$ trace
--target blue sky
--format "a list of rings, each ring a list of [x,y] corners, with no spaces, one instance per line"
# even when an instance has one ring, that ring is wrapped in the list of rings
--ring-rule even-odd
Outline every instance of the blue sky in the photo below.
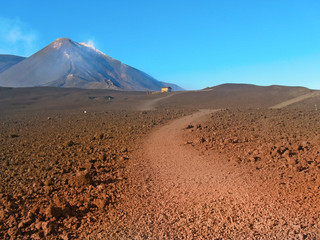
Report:
[[[91,42],[99,49],[108,55],[145,72],[159,80],[175,83],[187,89],[199,89],[224,83],[248,83],[262,85],[270,85],[274,84],[294,86],[304,86],[320,90],[320,1],[316,0],[202,0],[193,1],[167,0],[157,1],[147,0],[65,1],[26,1],[16,0],[2,2],[0,12],[0,53],[28,56],[46,46],[59,37],[67,37],[78,42]]]

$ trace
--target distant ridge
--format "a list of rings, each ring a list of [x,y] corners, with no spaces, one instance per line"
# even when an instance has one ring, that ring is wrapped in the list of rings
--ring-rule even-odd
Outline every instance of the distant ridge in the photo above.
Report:
[[[0,86],[7,87],[28,87],[45,86],[71,88],[100,89],[128,90],[131,91],[157,91],[166,86],[170,86],[175,90],[183,90],[178,86],[173,84],[160,82],[149,75],[139,70],[124,64],[117,60],[112,58],[98,50],[83,43],[78,43],[67,38],[61,38],[56,40],[49,45],[38,52],[14,65],[0,73]]]
[[[252,84],[238,83],[227,83],[223,84],[211,87],[208,87],[202,90],[224,90],[222,89],[229,90],[236,90],[247,89],[245,90],[252,89],[261,89],[267,90],[267,89],[271,90],[271,89],[275,90],[288,89],[303,89],[307,90],[308,88],[300,86],[292,86],[274,85],[264,86]]]
[[[0,73],[1,73],[6,70],[25,59],[25,57],[23,57],[12,55],[0,54]]]
[[[259,108],[264,107],[266,108],[271,107],[279,103],[283,102],[308,94],[312,93],[317,91],[302,87],[292,87],[275,85],[269,86],[261,86],[249,84],[224,84],[195,91],[185,91],[173,96],[168,100],[165,100],[160,103],[164,106],[169,106],[174,103],[177,106],[190,107],[197,106],[201,106],[201,108],[207,108],[222,109],[227,107],[230,108]]]

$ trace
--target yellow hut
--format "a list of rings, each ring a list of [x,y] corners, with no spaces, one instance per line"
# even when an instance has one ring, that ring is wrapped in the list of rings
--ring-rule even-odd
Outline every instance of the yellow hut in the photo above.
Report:
[[[171,92],[172,90],[172,88],[170,87],[162,87],[161,90],[161,92]]]

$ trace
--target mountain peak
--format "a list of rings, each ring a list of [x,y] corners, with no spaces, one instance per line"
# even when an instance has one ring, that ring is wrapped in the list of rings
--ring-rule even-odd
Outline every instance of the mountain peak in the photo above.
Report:
[[[64,45],[69,45],[74,43],[71,39],[67,38],[58,38],[49,45],[50,46],[56,49],[62,48],[60,47]]]
[[[127,65],[123,64],[119,61],[108,56],[89,44],[78,43],[68,38],[58,38],[49,45],[35,54],[26,59],[21,62],[16,64],[0,74],[0,86],[11,87],[28,87],[41,86],[64,87],[99,89],[107,89],[139,91],[159,90],[165,85],[169,85],[153,78],[149,75]],[[180,87],[172,86],[178,89]]]
[[[69,38],[58,38],[53,42],[63,41],[61,42],[66,41],[73,41]]]
[[[59,42],[64,43],[73,41],[69,38],[59,38],[54,41],[55,42]]]

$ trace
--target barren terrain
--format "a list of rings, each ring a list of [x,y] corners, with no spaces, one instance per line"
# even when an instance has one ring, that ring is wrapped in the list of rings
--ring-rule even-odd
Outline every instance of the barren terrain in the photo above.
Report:
[[[170,239],[176,238],[193,239],[318,239],[320,235],[320,205],[319,201],[320,173],[319,111],[314,108],[320,98],[305,88],[284,89],[276,87],[261,91],[256,88],[225,88],[189,93],[154,94],[107,91],[36,89],[0,89],[0,121],[0,162],[1,166],[0,205],[0,238],[7,239]],[[245,98],[245,93],[256,92],[253,97]],[[267,108],[276,105],[286,108],[278,109]]]
[[[14,120],[9,116],[3,117],[0,128],[1,136],[0,153],[1,163],[0,234],[1,238],[10,239],[29,238],[40,239],[44,237],[53,238],[66,238],[79,237],[78,232],[89,234],[99,222],[107,216],[107,212],[116,204],[122,193],[124,183],[127,177],[124,172],[130,154],[133,150],[135,141],[143,137],[152,127],[182,115],[182,111],[169,111],[164,110],[155,112],[129,112],[125,111],[117,112],[65,114],[37,115],[19,116],[19,120]]]
[[[224,166],[231,165],[247,171],[241,174],[241,179],[247,179],[237,187],[242,192],[241,185],[249,186],[250,190],[249,197],[240,209],[247,211],[252,210],[251,205],[256,206],[252,208],[261,215],[254,217],[250,213],[245,214],[252,225],[248,230],[255,232],[256,236],[269,238],[274,237],[281,239],[287,238],[318,239],[320,232],[319,218],[320,212],[319,198],[320,176],[320,160],[319,156],[320,150],[320,143],[318,135],[320,130],[319,120],[320,115],[318,111],[290,111],[286,110],[252,109],[250,110],[223,110],[212,115],[209,120],[188,127],[185,134],[186,144],[200,152],[210,156],[217,154],[225,156],[228,162]],[[249,225],[243,225],[245,221],[237,221],[243,232]],[[232,183],[240,181],[233,178]]]

